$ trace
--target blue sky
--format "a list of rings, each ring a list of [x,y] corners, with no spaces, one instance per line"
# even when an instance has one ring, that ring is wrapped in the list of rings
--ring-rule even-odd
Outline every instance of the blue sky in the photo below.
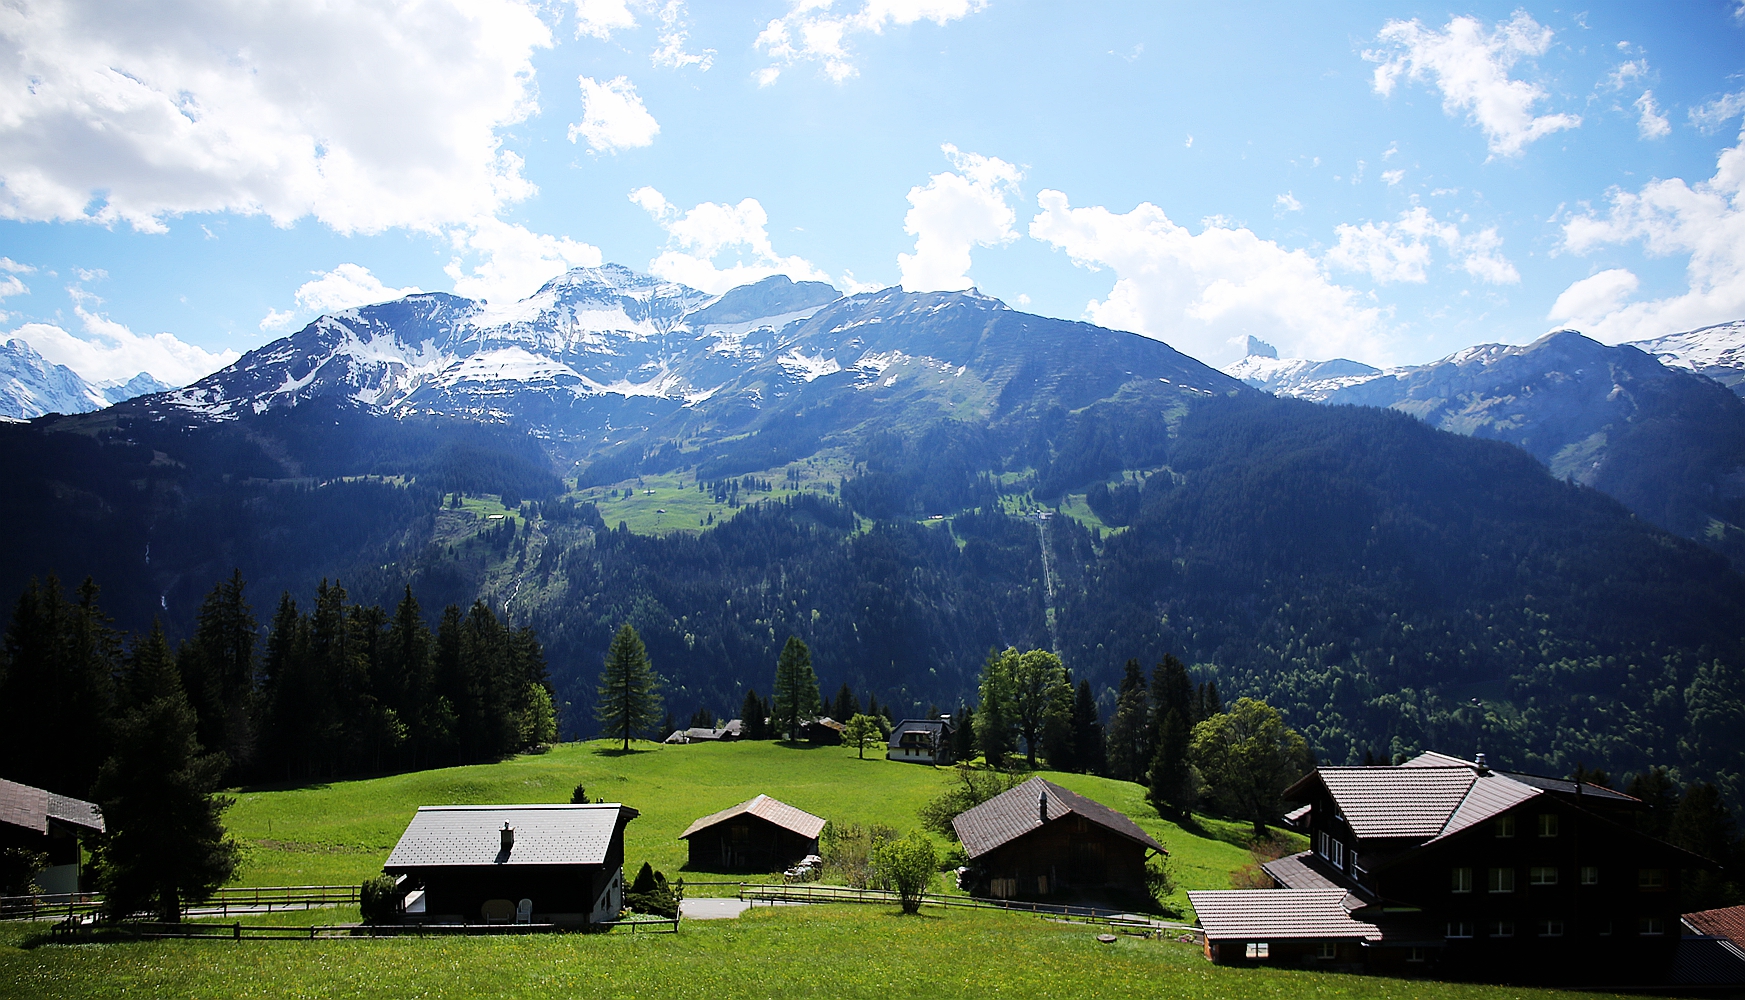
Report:
[[[976,287],[1022,309],[1140,331],[1218,366],[1237,359],[1247,333],[1275,343],[1283,355],[1416,364],[1479,342],[1524,342],[1563,324],[1618,343],[1745,317],[1745,8],[1736,2],[1561,7],[1501,4],[1046,4],[1007,0],[881,0],[717,4],[597,0],[382,3],[161,2],[140,10],[69,1],[9,7],[0,24],[0,330],[95,379],[143,370],[185,382],[326,312],[423,288],[497,299],[522,297],[565,267],[614,261],[714,291],[777,271],[855,289]]]

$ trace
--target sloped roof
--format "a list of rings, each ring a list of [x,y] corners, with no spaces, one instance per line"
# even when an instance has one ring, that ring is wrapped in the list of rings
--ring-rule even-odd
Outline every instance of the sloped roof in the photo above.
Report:
[[[1521,803],[1543,794],[1541,790],[1519,782],[1495,772],[1484,775],[1475,774],[1468,792],[1437,837],[1446,837],[1496,816]]]
[[[1562,779],[1516,772],[1498,772],[1514,781],[1545,790],[1571,795],[1577,794],[1577,783],[1570,779]],[[1583,781],[1580,785],[1580,794],[1584,797],[1590,797],[1616,803],[1640,803],[1639,799],[1613,789]]]
[[[1345,906],[1346,891],[1342,888],[1326,889],[1293,889],[1190,891],[1188,895],[1208,940],[1360,939],[1379,941],[1383,935],[1375,925],[1354,919]]]
[[[1167,854],[1163,846],[1122,813],[1040,778],[1033,778],[960,814],[953,821],[953,827],[971,859],[1042,827],[1042,802],[1046,797],[1049,822],[1073,813],[1151,849]]]
[[[897,749],[902,746],[901,739],[903,734],[914,732],[926,734],[936,742],[942,740],[948,728],[947,724],[940,720],[904,719],[891,729],[888,742],[889,749]]]
[[[697,832],[727,820],[743,815],[754,816],[809,839],[816,839],[826,824],[826,820],[761,793],[755,798],[696,820],[680,835],[679,839],[686,839]]]
[[[1317,858],[1310,850],[1264,862],[1261,867],[1286,889],[1323,889],[1344,888],[1324,869],[1327,863]]]
[[[1683,921],[1697,933],[1726,939],[1745,949],[1745,905],[1689,913],[1683,916]]]
[[[50,819],[96,832],[103,832],[105,827],[101,809],[93,803],[0,778],[0,823],[19,827],[43,834],[47,834]]]
[[[385,863],[384,870],[433,866],[539,865],[603,864],[620,823],[638,817],[638,810],[616,803],[579,805],[566,804],[421,806]],[[505,857],[500,850],[500,830],[505,822],[515,829],[514,845]]]
[[[1396,766],[1322,767],[1300,780],[1284,793],[1296,802],[1307,798],[1307,789],[1317,783],[1325,787],[1348,824],[1359,838],[1420,838],[1426,840],[1450,836],[1542,794],[1553,785],[1566,784],[1573,793],[1574,783],[1548,779],[1525,781],[1524,777],[1481,768],[1477,764],[1430,751]],[[1583,785],[1583,793],[1601,791],[1595,786]]]

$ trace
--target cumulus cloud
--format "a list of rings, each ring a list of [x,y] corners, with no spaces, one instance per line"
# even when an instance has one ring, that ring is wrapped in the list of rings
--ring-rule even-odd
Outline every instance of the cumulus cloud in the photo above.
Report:
[[[651,63],[657,67],[679,69],[692,66],[704,72],[712,67],[716,50],[705,49],[697,53],[687,51],[688,31],[683,0],[667,0],[663,3],[653,0],[574,0],[576,19],[576,36],[609,40],[615,32],[639,27],[636,9],[652,15],[661,23],[657,33],[657,45],[650,55]]]
[[[444,270],[454,284],[455,293],[467,297],[501,302],[518,300],[534,293],[548,280],[574,267],[598,267],[603,259],[599,248],[564,237],[535,233],[521,226],[488,217],[475,220],[469,228],[454,230],[450,242],[456,253]],[[476,259],[470,268],[465,264],[469,257]]]
[[[281,312],[271,308],[259,326],[264,330],[283,330],[292,326],[299,314],[328,314],[360,306],[392,300],[423,291],[415,286],[396,288],[388,287],[367,268],[354,263],[342,263],[331,271],[317,272],[315,278],[299,287],[294,296],[298,310]]]
[[[650,214],[668,235],[668,248],[648,265],[651,274],[714,294],[780,273],[795,280],[830,281],[829,277],[799,256],[782,257],[775,252],[767,231],[768,215],[757,199],[746,198],[736,205],[705,202],[682,212],[653,187],[642,187],[630,193],[630,199]],[[715,260],[725,254],[732,256],[730,266],[720,267]]]
[[[1402,169],[1394,169],[1396,170],[1383,171],[1380,176],[1387,185],[1391,187],[1398,185],[1403,179],[1406,172]]]
[[[706,48],[699,53],[685,51],[688,40],[688,27],[684,19],[684,4],[678,0],[670,0],[657,11],[662,26],[658,34],[658,45],[651,55],[651,61],[658,67],[677,69],[693,66],[706,73],[712,66],[716,50]]]
[[[608,41],[615,30],[636,28],[637,21],[626,0],[574,0],[577,38],[586,36]]]
[[[817,63],[833,81],[840,82],[858,73],[846,41],[853,35],[866,33],[881,34],[887,25],[906,26],[925,19],[941,26],[984,9],[987,0],[865,0],[856,12],[840,15],[830,12],[831,0],[794,0],[787,16],[771,20],[755,41],[755,47],[769,56],[773,63],[756,74],[760,86],[772,85],[779,77],[782,68],[803,61]]]
[[[230,349],[215,353],[187,343],[167,331],[144,337],[94,309],[102,300],[76,286],[68,290],[75,302],[74,311],[82,326],[83,336],[76,335],[55,324],[27,323],[5,335],[24,340],[49,361],[69,367],[89,382],[126,381],[143,371],[168,384],[181,387],[236,361],[241,355]]]
[[[9,297],[30,293],[29,289],[17,275],[33,273],[36,269],[32,266],[16,262],[7,257],[0,256],[0,270],[6,273],[0,277],[0,303]],[[8,319],[6,313],[0,312],[0,323]]]
[[[1693,125],[1705,132],[1713,132],[1718,130],[1745,110],[1745,90],[1725,95],[1690,109],[1688,115]]]
[[[1534,115],[1534,106],[1548,96],[1540,85],[1510,78],[1509,72],[1520,59],[1545,54],[1554,34],[1520,10],[1508,21],[1499,23],[1493,31],[1473,17],[1455,17],[1440,32],[1417,21],[1390,20],[1376,36],[1383,48],[1364,52],[1364,58],[1379,63],[1372,80],[1375,91],[1386,98],[1401,79],[1434,84],[1442,93],[1445,113],[1464,114],[1485,132],[1492,156],[1520,156],[1527,144],[1557,131],[1579,127],[1581,117],[1567,114]]]
[[[1327,252],[1326,262],[1341,269],[1369,274],[1376,282],[1384,284],[1395,282],[1425,283],[1432,258],[1432,243],[1440,243],[1469,275],[1489,283],[1512,284],[1520,282],[1518,271],[1501,253],[1501,239],[1494,227],[1464,235],[1456,223],[1437,220],[1425,207],[1417,206],[1402,213],[1397,221],[1336,226],[1337,244]]]
[[[1671,130],[1668,118],[1659,111],[1651,91],[1645,91],[1633,104],[1639,113],[1638,128],[1641,139],[1655,139],[1669,135]]]
[[[646,109],[631,82],[623,75],[603,83],[582,75],[579,79],[582,93],[583,121],[569,125],[568,138],[573,144],[580,137],[586,139],[590,149],[596,152],[617,152],[622,149],[649,146],[659,131],[659,124]]]
[[[1604,83],[1610,89],[1615,91],[1622,90],[1633,82],[1647,76],[1648,66],[1646,59],[1637,60],[1627,61],[1614,68],[1606,77]]]
[[[1286,249],[1243,228],[1209,224],[1197,235],[1170,220],[1160,208],[1145,202],[1123,215],[1101,207],[1071,209],[1066,194],[1046,189],[1037,196],[1041,212],[1030,222],[1029,235],[1067,252],[1077,266],[1113,268],[1117,279],[1107,298],[1087,304],[1086,317],[1101,325],[1133,331],[1166,341],[1190,354],[1216,363],[1239,353],[1235,345],[1248,335],[1260,333],[1298,356],[1321,357],[1348,355],[1382,360],[1386,358],[1382,310],[1364,303],[1357,292],[1329,281],[1311,254]]]
[[[941,148],[956,170],[932,175],[926,187],[912,187],[907,196],[911,206],[905,217],[905,232],[916,237],[915,253],[898,255],[902,286],[908,291],[960,290],[974,285],[967,273],[971,265],[971,248],[1009,243],[1020,237],[1012,227],[1017,218],[1007,196],[1015,194],[1022,175],[1016,166],[999,159],[961,151],[948,143]]]
[[[1693,185],[1680,178],[1651,181],[1635,192],[1614,188],[1609,195],[1609,209],[1604,214],[1590,213],[1570,218],[1564,225],[1564,247],[1579,255],[1607,245],[1639,244],[1649,256],[1686,256],[1684,291],[1649,301],[1624,301],[1635,288],[1635,277],[1626,271],[1607,271],[1574,284],[1559,297],[1552,311],[1554,321],[1579,323],[1589,335],[1612,342],[1642,339],[1745,317],[1745,134],[1738,144],[1721,152],[1714,175]]]
[[[343,234],[401,227],[432,231],[497,210],[534,192],[519,157],[502,148],[498,131],[536,111],[531,53],[552,43],[549,31],[534,10],[518,0],[439,0],[409,5],[377,0],[332,5],[283,0],[213,3],[175,0],[147,6],[70,0],[8,7],[0,22],[0,90],[10,95],[0,122],[0,217],[32,221],[85,220],[159,232],[169,216],[193,212],[263,214],[282,226],[309,215]]]
[[[1303,206],[1291,191],[1276,196],[1275,201],[1275,208],[1281,213],[1295,212],[1302,211]]]

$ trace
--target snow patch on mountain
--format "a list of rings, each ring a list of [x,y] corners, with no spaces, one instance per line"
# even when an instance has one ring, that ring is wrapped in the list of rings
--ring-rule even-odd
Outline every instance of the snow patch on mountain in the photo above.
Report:
[[[1745,319],[1628,344],[1657,357],[1665,365],[1709,376],[1745,396]]]
[[[174,388],[143,371],[130,379],[88,382],[68,367],[50,362],[21,338],[12,338],[0,344],[0,420],[22,421],[52,413],[74,414],[94,411],[125,400]]]
[[[818,378],[844,370],[834,357],[826,358],[821,355],[813,357],[806,356],[797,345],[787,354],[779,358],[778,362],[790,376],[808,383]]]
[[[1335,392],[1382,376],[1385,372],[1372,366],[1346,359],[1319,361],[1304,359],[1279,359],[1273,346],[1250,335],[1247,346],[1249,353],[1242,359],[1222,369],[1224,373],[1274,395],[1323,401]]]

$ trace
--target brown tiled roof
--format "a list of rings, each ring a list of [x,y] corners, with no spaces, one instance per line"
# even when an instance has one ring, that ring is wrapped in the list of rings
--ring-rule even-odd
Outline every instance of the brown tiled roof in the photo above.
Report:
[[[1683,920],[1694,930],[1701,934],[1727,939],[1736,945],[1745,948],[1745,905],[1694,912],[1684,915]]]
[[[1324,889],[1343,888],[1333,877],[1324,870],[1325,864],[1309,850],[1263,863],[1261,867],[1285,889]]]
[[[1420,838],[1426,840],[1454,834],[1544,793],[1542,787],[1444,755],[1427,753],[1398,766],[1321,767],[1292,786],[1285,796],[1298,801],[1308,797],[1308,790],[1315,782],[1324,786],[1358,838]]]
[[[699,831],[740,815],[752,815],[809,839],[817,839],[826,823],[826,820],[761,793],[753,799],[695,820],[679,837],[684,840]]]
[[[615,803],[580,805],[557,804],[421,806],[383,867],[388,870],[434,866],[602,864],[622,815],[634,820],[638,810]],[[500,831],[506,821],[515,831],[513,846],[506,858],[500,852]]]
[[[1147,847],[1168,854],[1163,846],[1122,813],[1040,778],[1033,778],[958,815],[953,821],[953,827],[970,858],[974,858],[1043,826],[1042,801],[1047,799],[1047,814],[1050,822],[1070,814],[1075,814]]]
[[[101,809],[93,803],[0,778],[0,823],[24,828],[39,833],[47,833],[50,819],[97,832],[103,832],[105,828]]]
[[[1346,891],[1341,888],[1326,889],[1297,889],[1190,891],[1188,895],[1208,939],[1256,941],[1291,939],[1352,939],[1381,940],[1382,934],[1375,925],[1354,919],[1345,906]]]

